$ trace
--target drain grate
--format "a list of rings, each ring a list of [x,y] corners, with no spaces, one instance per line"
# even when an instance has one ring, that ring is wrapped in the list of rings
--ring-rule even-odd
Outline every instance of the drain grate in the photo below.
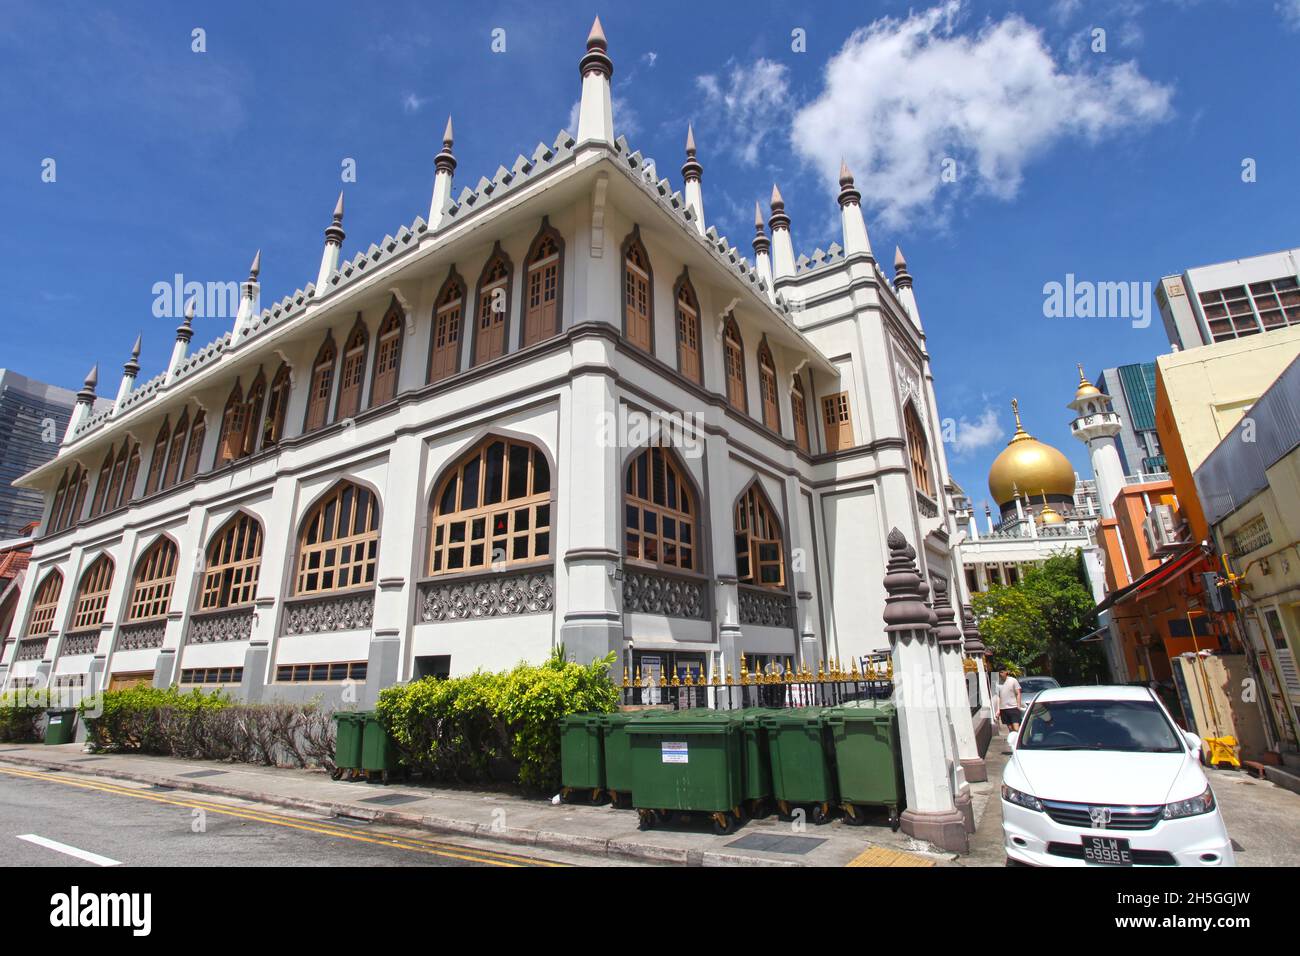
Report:
[[[804,855],[827,841],[825,838],[790,836],[781,836],[755,833],[746,835],[725,845],[729,848],[734,848],[797,855]]]
[[[160,785],[155,784],[145,788],[145,792],[166,793],[175,792],[175,788],[170,786]]]
[[[79,758],[73,758],[71,762],[82,762],[103,760],[108,758],[104,756],[84,756]]]
[[[188,778],[198,778],[224,774],[228,771],[218,770],[199,770],[178,774],[178,776]]]
[[[372,804],[395,805],[418,801],[424,798],[419,796],[396,793],[360,799],[359,802]]]

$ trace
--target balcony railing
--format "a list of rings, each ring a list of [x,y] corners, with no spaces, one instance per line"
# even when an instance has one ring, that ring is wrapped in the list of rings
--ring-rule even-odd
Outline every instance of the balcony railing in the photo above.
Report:
[[[923,517],[934,518],[938,516],[939,511],[937,502],[932,498],[923,492],[918,490],[916,493],[917,506],[920,513]]]
[[[483,575],[445,579],[432,578],[419,584],[415,624],[548,613],[554,610],[554,569],[548,566],[519,572],[487,572]]]

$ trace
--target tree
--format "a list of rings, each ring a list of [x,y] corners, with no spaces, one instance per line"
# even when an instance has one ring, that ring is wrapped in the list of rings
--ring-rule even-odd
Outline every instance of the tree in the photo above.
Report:
[[[994,585],[987,591],[975,594],[973,598],[973,609],[979,623],[981,637],[993,660],[1017,673],[1023,674],[1045,655],[1047,650],[1046,625],[1035,601],[1018,585],[1006,586]]]

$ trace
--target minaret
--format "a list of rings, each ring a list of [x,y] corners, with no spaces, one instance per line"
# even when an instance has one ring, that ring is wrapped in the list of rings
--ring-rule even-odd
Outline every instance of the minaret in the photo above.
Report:
[[[841,209],[841,213],[844,254],[846,258],[859,254],[872,255],[864,218],[860,203],[861,195],[854,185],[854,179],[843,159],[839,177],[840,190],[838,200]]]
[[[771,244],[765,232],[760,205],[756,200],[755,207],[755,235],[752,241],[752,245],[755,256],[756,273],[766,282],[766,294],[770,300],[774,300],[775,296],[772,268],[770,253]]]
[[[182,324],[176,328],[176,338],[167,373],[167,382],[173,381],[180,366],[186,357],[188,344],[191,340],[193,335],[192,323],[195,312],[195,304],[192,298],[186,305],[185,314]]]
[[[774,183],[770,201],[771,213],[769,224],[772,233],[773,253],[773,268],[775,280],[794,277],[795,273],[795,265],[789,217],[785,212],[785,204],[777,186]]]
[[[344,210],[344,196],[341,190],[334,210],[332,224],[325,229],[325,243],[320,268],[316,282],[316,289],[321,291],[329,278],[338,267],[341,245],[345,235],[342,225]]]
[[[598,16],[594,20],[587,42],[587,51],[580,63],[580,73],[582,77],[582,90],[576,144],[579,148],[588,141],[614,145],[611,84],[613,64],[607,53],[607,41]]]
[[[96,389],[98,377],[98,368],[96,363],[89,372],[84,381],[82,389],[77,392],[74,406],[69,418],[63,441],[64,445],[72,440],[76,430],[91,414],[96,397]]]
[[[695,218],[696,229],[702,236],[705,232],[701,180],[703,168],[696,158],[697,152],[692,126],[688,122],[688,129],[686,141],[686,160],[681,169],[684,180],[685,204],[691,209]]]
[[[139,334],[133,345],[131,355],[123,367],[123,374],[114,404],[114,415],[121,406],[123,401],[133,388],[140,369],[139,358],[142,345],[142,338]]]
[[[260,291],[260,286],[257,280],[260,272],[260,248],[256,253],[250,268],[250,273],[248,278],[241,288],[241,297],[240,304],[232,332],[231,340],[233,345],[239,334],[252,319]]]
[[[1076,438],[1085,443],[1089,449],[1101,512],[1103,519],[1114,518],[1114,500],[1124,486],[1124,474],[1115,440],[1122,427],[1121,417],[1113,410],[1111,398],[1088,381],[1083,372],[1082,365],[1078,365],[1079,381],[1074,399],[1068,406],[1077,413],[1071,425],[1072,432]]]
[[[449,115],[444,133],[442,150],[435,156],[435,178],[428,223],[431,230],[440,224],[445,210],[451,201],[453,176],[457,163],[452,151],[453,141],[453,131],[452,120]]]

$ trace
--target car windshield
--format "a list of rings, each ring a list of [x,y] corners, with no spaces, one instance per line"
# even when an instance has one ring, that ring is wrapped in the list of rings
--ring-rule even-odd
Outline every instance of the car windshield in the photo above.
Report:
[[[1018,738],[1017,749],[1052,750],[1083,750],[1171,753],[1182,751],[1181,745],[1175,730],[1154,702],[1121,700],[1074,700],[1045,702],[1039,699],[1031,708]]]
[[[1048,677],[1025,677],[1020,680],[1022,693],[1037,693],[1050,688],[1055,688],[1060,686],[1055,679]]]

